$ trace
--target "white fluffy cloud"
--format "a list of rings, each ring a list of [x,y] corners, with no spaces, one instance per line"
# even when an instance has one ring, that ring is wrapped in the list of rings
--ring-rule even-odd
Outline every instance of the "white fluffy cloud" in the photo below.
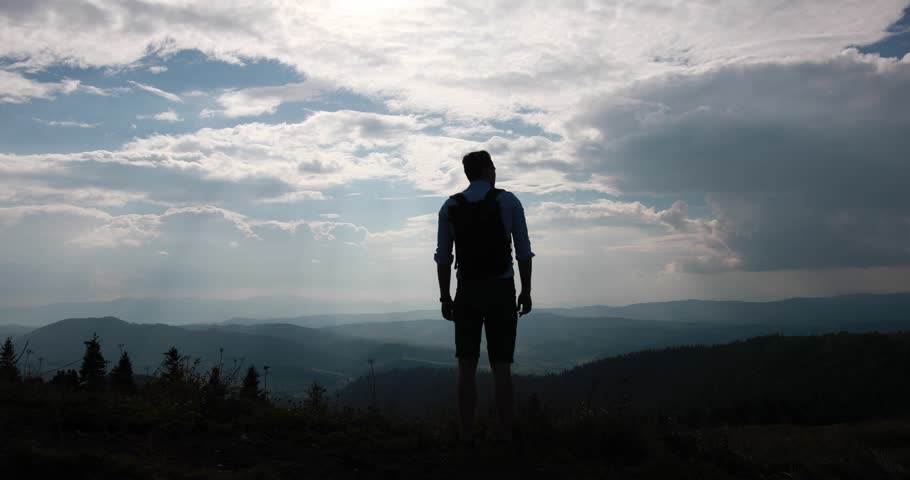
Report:
[[[87,66],[127,65],[138,61],[151,50],[165,55],[180,49],[197,48],[221,60],[240,62],[242,58],[272,58],[294,66],[306,75],[358,92],[384,96],[394,108],[441,111],[457,116],[480,117],[510,116],[531,108],[556,113],[575,106],[579,92],[605,91],[664,72],[698,70],[724,63],[813,58],[839,51],[844,45],[870,43],[882,37],[887,26],[898,19],[906,3],[901,0],[824,2],[803,1],[780,4],[741,1],[721,3],[697,1],[671,5],[658,2],[555,3],[551,2],[424,2],[367,8],[367,4],[305,3],[289,1],[253,4],[237,2],[200,3],[36,0],[25,4],[8,3],[0,7],[0,55],[23,59],[18,66],[34,68],[61,62]],[[273,108],[271,100],[260,102],[254,110]]]
[[[175,111],[171,110],[166,111],[151,115],[139,115],[135,118],[140,119],[152,119],[160,121],[171,122],[179,122],[183,120]]]
[[[311,79],[305,82],[282,85],[283,86],[258,87],[226,91],[217,99],[223,108],[221,113],[228,117],[256,116],[267,113],[273,113],[280,104],[287,102],[297,102],[316,99],[324,92],[332,89],[331,85],[327,82]]]
[[[106,96],[116,94],[116,90],[98,88],[90,85],[82,84],[79,80],[65,79],[59,82],[42,82],[27,78],[18,72],[0,70],[0,103],[11,103],[16,104],[25,103],[33,99],[50,99],[59,94],[68,95],[79,92],[95,95]]]
[[[469,150],[485,147],[492,152],[501,168],[503,186],[517,191],[545,193],[579,188],[606,189],[594,181],[576,181],[568,178],[572,169],[566,144],[541,137],[492,138],[482,143],[433,134],[427,129],[435,123],[420,117],[405,115],[385,115],[350,111],[316,112],[303,122],[288,124],[249,123],[222,129],[204,129],[184,135],[157,135],[133,140],[117,151],[94,151],[66,154],[20,155],[0,155],[0,169],[11,179],[39,176],[50,182],[71,184],[80,180],[89,183],[75,188],[146,190],[149,201],[174,202],[166,182],[141,186],[145,172],[240,186],[271,181],[271,188],[258,188],[254,201],[263,204],[290,203],[331,198],[327,190],[354,182],[383,179],[401,181],[418,189],[436,194],[450,194],[465,181],[460,159]],[[182,189],[184,201],[193,201],[194,189]],[[124,177],[123,168],[135,172]]]

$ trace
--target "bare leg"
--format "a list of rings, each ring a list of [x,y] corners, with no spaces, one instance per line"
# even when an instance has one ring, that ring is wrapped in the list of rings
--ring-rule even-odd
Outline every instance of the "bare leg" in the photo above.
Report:
[[[478,359],[458,358],[457,386],[457,398],[461,424],[460,425],[460,436],[463,441],[467,441],[471,440],[473,433],[473,423],[477,400],[476,373]]]
[[[512,441],[513,399],[513,391],[511,373],[511,364],[498,362],[492,364],[493,373],[495,385],[495,396],[497,409],[499,416],[499,434],[501,439],[507,441]]]

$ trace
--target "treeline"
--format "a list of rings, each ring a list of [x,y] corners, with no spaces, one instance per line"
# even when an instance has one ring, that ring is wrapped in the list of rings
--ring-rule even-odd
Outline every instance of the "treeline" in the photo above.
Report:
[[[910,412],[910,334],[857,334],[840,333],[820,336],[765,336],[716,346],[688,346],[643,351],[592,362],[557,374],[514,376],[517,404],[538,405],[554,413],[576,411],[580,408],[599,410],[621,410],[686,425],[759,424],[779,423],[822,424],[899,416]],[[369,404],[375,388],[378,405],[383,409],[418,416],[450,408],[454,403],[454,370],[416,369],[387,372],[376,375],[375,386],[361,378],[341,391],[342,401],[355,407]],[[492,397],[492,378],[483,373],[479,380],[479,399],[488,403]]]
[[[244,369],[242,363],[228,368],[221,362],[207,369],[202,368],[200,360],[183,354],[174,346],[163,353],[159,367],[151,375],[137,375],[134,371],[128,350],[122,350],[114,367],[107,369],[110,363],[103,354],[101,340],[96,333],[91,338],[83,342],[85,347],[79,368],[61,368],[46,382],[42,371],[33,372],[29,365],[24,372],[20,365],[27,362],[23,357],[27,347],[18,353],[11,337],[7,337],[0,349],[0,386],[12,387],[16,385],[43,385],[63,391],[93,394],[142,395],[151,400],[167,400],[184,404],[189,409],[214,414],[232,413],[270,406],[272,401],[260,381],[260,370],[252,364]],[[303,404],[312,410],[324,410],[328,408],[326,389],[314,381],[307,391]],[[269,367],[264,366],[263,371],[268,375]]]
[[[820,411],[829,418],[910,413],[907,405],[910,334],[894,335],[835,335],[813,338],[769,336],[715,347],[685,347],[614,357],[556,375],[516,377],[515,450],[506,449],[495,439],[495,411],[479,407],[476,429],[481,448],[467,453],[457,441],[458,423],[454,414],[454,371],[423,369],[373,374],[354,383],[330,406],[324,389],[314,382],[302,402],[281,403],[265,394],[256,366],[224,368],[221,363],[203,370],[200,362],[169,347],[153,375],[136,375],[126,350],[111,369],[96,334],[86,341],[79,369],[60,369],[49,382],[32,371],[9,337],[0,349],[0,462],[11,474],[39,478],[337,478],[450,478],[469,476],[600,478],[800,478],[809,480],[834,478],[903,479],[910,463],[906,453],[907,419],[832,426],[707,427],[709,423],[801,422],[792,407],[782,408],[775,398]],[[481,377],[480,399],[491,400],[491,378]],[[739,410],[726,408],[746,398],[752,406]],[[446,410],[450,412],[411,420],[403,417]],[[688,415],[692,406],[703,409],[704,416]],[[836,437],[830,446],[816,439]]]

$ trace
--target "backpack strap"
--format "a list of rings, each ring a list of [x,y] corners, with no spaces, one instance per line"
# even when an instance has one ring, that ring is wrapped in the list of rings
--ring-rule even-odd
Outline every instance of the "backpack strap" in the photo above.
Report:
[[[458,193],[449,197],[449,198],[456,202],[456,206],[462,206],[468,203],[463,193]],[[459,265],[459,257],[456,253],[454,264],[454,269],[458,271]],[[449,208],[451,209],[451,205]]]
[[[486,194],[482,200],[483,201],[495,200],[504,190],[501,189],[491,188]],[[468,203],[466,198],[463,193],[459,193],[448,197],[455,201],[457,205],[463,205]]]
[[[496,200],[501,192],[505,191],[501,189],[491,188],[487,193],[484,198],[484,201],[492,200]]]

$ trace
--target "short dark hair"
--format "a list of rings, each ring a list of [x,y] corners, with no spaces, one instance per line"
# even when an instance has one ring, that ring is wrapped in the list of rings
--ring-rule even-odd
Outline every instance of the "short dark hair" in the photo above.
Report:
[[[462,162],[464,167],[464,171],[469,181],[473,181],[481,178],[485,169],[488,168],[495,168],[490,155],[487,151],[483,150],[472,152],[464,156]]]

